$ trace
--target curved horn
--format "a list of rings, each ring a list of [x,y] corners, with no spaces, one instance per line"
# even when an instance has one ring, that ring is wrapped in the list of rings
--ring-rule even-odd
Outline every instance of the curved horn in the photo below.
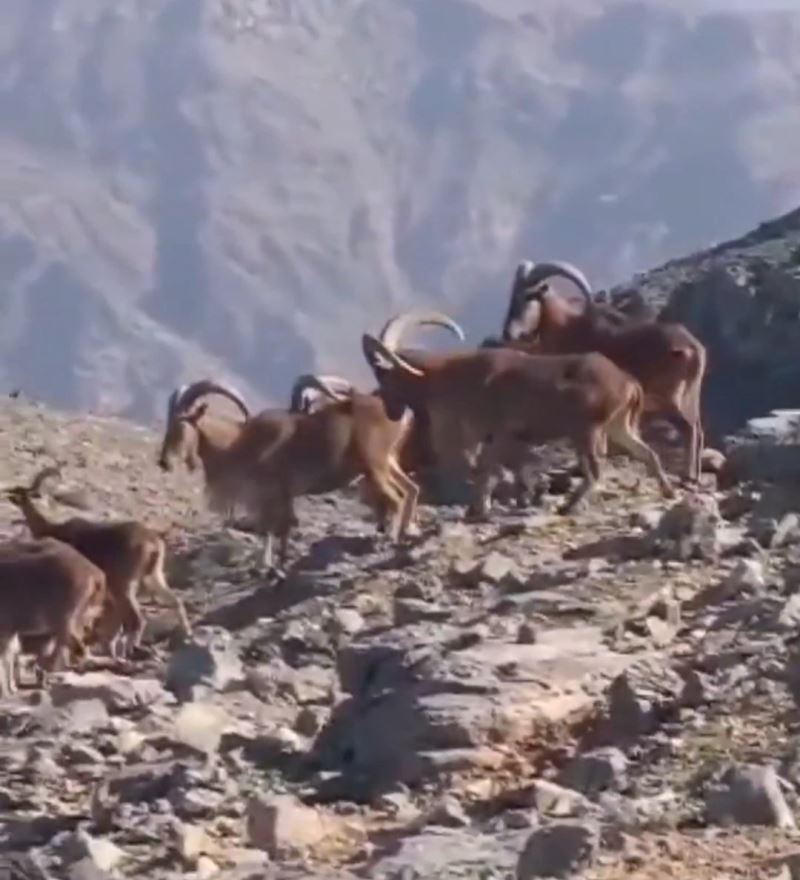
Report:
[[[560,261],[547,262],[531,264],[524,277],[524,284],[527,289],[537,286],[552,277],[562,277],[571,281],[576,285],[589,303],[593,301],[591,285],[584,273],[572,264]],[[520,270],[524,264],[520,264],[517,275],[519,279]]]
[[[412,366],[394,351],[378,339],[368,334],[362,334],[362,349],[368,363],[373,370],[388,369],[393,366],[413,376],[423,376],[424,372]]]
[[[189,386],[187,384],[183,384],[175,389],[170,396],[168,401],[167,410],[168,420],[173,416],[177,409],[178,403],[181,398]]]
[[[351,392],[353,388],[352,384],[341,377],[328,375],[322,376],[311,374],[303,374],[297,378],[292,388],[290,400],[290,411],[296,413],[309,411],[308,391],[315,391],[321,393],[333,401],[343,400],[344,394]]]
[[[381,343],[389,350],[396,351],[401,342],[404,333],[412,326],[439,326],[449,330],[462,342],[465,338],[463,330],[454,320],[445,314],[435,310],[413,309],[395,316],[385,323],[378,337]]]
[[[229,385],[219,383],[209,379],[203,379],[183,387],[182,391],[175,400],[173,414],[185,412],[194,402],[202,396],[213,393],[226,397],[238,407],[247,419],[251,414],[241,394]]]
[[[535,264],[530,260],[525,260],[520,262],[517,268],[515,278],[516,283],[518,283],[526,280],[528,276],[533,269]]]
[[[37,493],[45,481],[51,478],[56,477],[61,475],[61,470],[59,466],[51,465],[43,468],[35,475],[28,488],[28,492],[32,494]]]

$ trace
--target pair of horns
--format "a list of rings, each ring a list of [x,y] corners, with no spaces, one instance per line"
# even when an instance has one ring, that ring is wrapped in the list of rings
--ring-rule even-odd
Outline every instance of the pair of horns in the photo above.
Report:
[[[465,337],[463,330],[452,318],[439,311],[423,309],[413,309],[390,318],[379,333],[378,338],[384,347],[392,351],[396,351],[400,345],[404,335],[410,328],[421,326],[439,326],[452,332],[460,341],[464,341]]]
[[[517,268],[514,284],[514,293],[531,290],[553,277],[561,277],[571,281],[576,285],[586,300],[591,303],[593,299],[591,286],[585,274],[574,265],[566,262],[558,261],[535,263],[531,261],[522,261]]]
[[[320,394],[332,401],[344,400],[353,390],[352,384],[342,377],[330,375],[302,374],[295,382],[292,388],[290,400],[290,411],[295,413],[310,412],[315,398]]]
[[[231,386],[208,379],[203,379],[187,385],[183,385],[173,391],[168,402],[168,418],[171,419],[176,416],[187,412],[199,398],[208,394],[217,394],[231,400],[243,414],[246,419],[251,415],[242,395]]]

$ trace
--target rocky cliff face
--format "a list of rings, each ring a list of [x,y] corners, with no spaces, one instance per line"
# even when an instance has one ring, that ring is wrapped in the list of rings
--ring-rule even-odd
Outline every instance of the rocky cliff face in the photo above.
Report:
[[[214,371],[237,381],[255,399],[284,399],[292,376],[313,366],[365,378],[355,342],[363,328],[376,326],[396,308],[416,302],[438,303],[458,315],[477,339],[496,328],[513,265],[522,256],[572,258],[602,284],[742,230],[796,202],[800,13],[775,9],[720,11],[710,4],[592,0],[570,4],[521,0],[144,0],[119,10],[97,0],[83,2],[7,0],[0,10],[0,150],[0,381],[57,403],[150,416],[174,382]]]

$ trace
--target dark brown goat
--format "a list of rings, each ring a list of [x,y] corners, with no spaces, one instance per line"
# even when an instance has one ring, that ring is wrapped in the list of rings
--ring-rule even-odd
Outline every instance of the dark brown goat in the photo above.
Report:
[[[510,442],[516,444],[523,435],[527,442],[538,444],[564,438],[570,440],[576,448],[585,479],[563,508],[571,511],[597,482],[600,474],[599,458],[604,454],[607,436],[631,455],[645,463],[667,497],[673,494],[654,452],[637,436],[638,421],[644,395],[638,383],[601,354],[536,356],[508,349],[482,349],[443,356],[436,364],[421,368],[410,364],[375,338],[365,334],[362,340],[365,355],[388,402],[414,410],[425,407],[430,417],[431,441],[438,460],[448,463],[455,460],[468,469],[473,454],[480,449],[474,511],[482,514],[488,509],[492,487]]]
[[[521,263],[516,272],[509,305],[503,328],[503,339],[511,343],[526,339],[535,340],[537,352],[566,354],[596,351],[603,354],[639,381],[645,393],[645,413],[658,414],[674,423],[685,439],[687,460],[687,477],[694,482],[699,479],[704,439],[700,408],[701,389],[706,367],[706,349],[682,324],[647,321],[625,321],[611,306],[594,304],[589,284],[582,272],[570,264],[558,262],[535,264]],[[551,290],[548,282],[556,276],[573,281],[586,299],[585,308],[578,310]]]

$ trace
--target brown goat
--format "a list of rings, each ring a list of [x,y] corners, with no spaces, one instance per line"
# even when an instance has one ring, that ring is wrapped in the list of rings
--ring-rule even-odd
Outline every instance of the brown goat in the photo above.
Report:
[[[425,407],[430,417],[432,447],[443,462],[458,460],[467,469],[472,463],[472,455],[481,449],[473,511],[482,514],[488,509],[493,483],[509,444],[517,444],[521,435],[532,445],[566,438],[575,446],[584,476],[584,481],[568,500],[563,510],[572,510],[596,483],[600,474],[599,457],[604,453],[607,436],[648,467],[666,497],[673,494],[655,453],[638,437],[638,419],[644,401],[639,384],[601,354],[536,356],[508,349],[482,349],[450,355],[427,369],[414,367],[373,337],[365,334],[362,340],[365,355],[380,384],[386,399],[396,406]]]
[[[8,490],[8,499],[21,510],[31,533],[35,538],[52,537],[70,545],[105,572],[108,595],[108,606],[100,623],[100,638],[112,654],[118,654],[119,636],[127,637],[129,643],[121,649],[123,654],[140,644],[145,624],[137,599],[139,589],[143,587],[154,595],[158,595],[176,608],[184,635],[190,633],[190,626],[183,603],[168,585],[164,572],[165,542],[157,532],[137,521],[98,522],[75,517],[58,523],[49,519],[33,500],[45,480],[60,473],[58,468],[46,467],[37,474],[30,486],[19,486]]]
[[[79,655],[85,654],[84,633],[91,610],[102,606],[106,593],[106,580],[103,572],[71,546],[53,538],[30,541],[11,541],[0,544],[0,689],[3,695],[17,691],[17,659],[23,639],[30,638],[37,642],[40,664],[51,670],[68,666],[71,649]]]
[[[536,340],[538,352],[563,354],[599,351],[639,381],[645,393],[645,413],[657,414],[672,421],[685,437],[687,460],[687,477],[694,482],[699,479],[704,440],[700,409],[701,388],[706,366],[706,349],[682,324],[645,321],[627,321],[611,306],[594,304],[587,279],[576,267],[560,262],[534,264],[526,261],[518,267],[503,328],[503,340],[511,342],[527,339]],[[564,277],[576,285],[586,300],[585,308],[578,310],[550,290],[548,282],[555,277]]]
[[[263,565],[273,569],[273,536],[280,537],[279,564],[286,562],[290,530],[297,522],[292,505],[296,496],[320,494],[343,488],[363,476],[380,518],[387,509],[394,515],[390,533],[396,541],[406,532],[413,516],[418,492],[416,485],[399,466],[396,455],[411,427],[411,418],[400,409],[390,412],[380,396],[350,391],[342,397],[314,377],[301,377],[307,385],[310,378],[318,383],[318,389],[332,401],[310,412],[280,412],[276,419],[272,413],[247,420],[233,442],[221,443],[206,423],[207,404],[195,405],[201,395],[213,392],[236,399],[225,385],[204,383],[197,392],[186,391],[172,410],[159,459],[163,468],[169,469],[174,461],[199,459],[205,468],[207,483],[227,501],[244,505],[256,516],[264,538]]]

